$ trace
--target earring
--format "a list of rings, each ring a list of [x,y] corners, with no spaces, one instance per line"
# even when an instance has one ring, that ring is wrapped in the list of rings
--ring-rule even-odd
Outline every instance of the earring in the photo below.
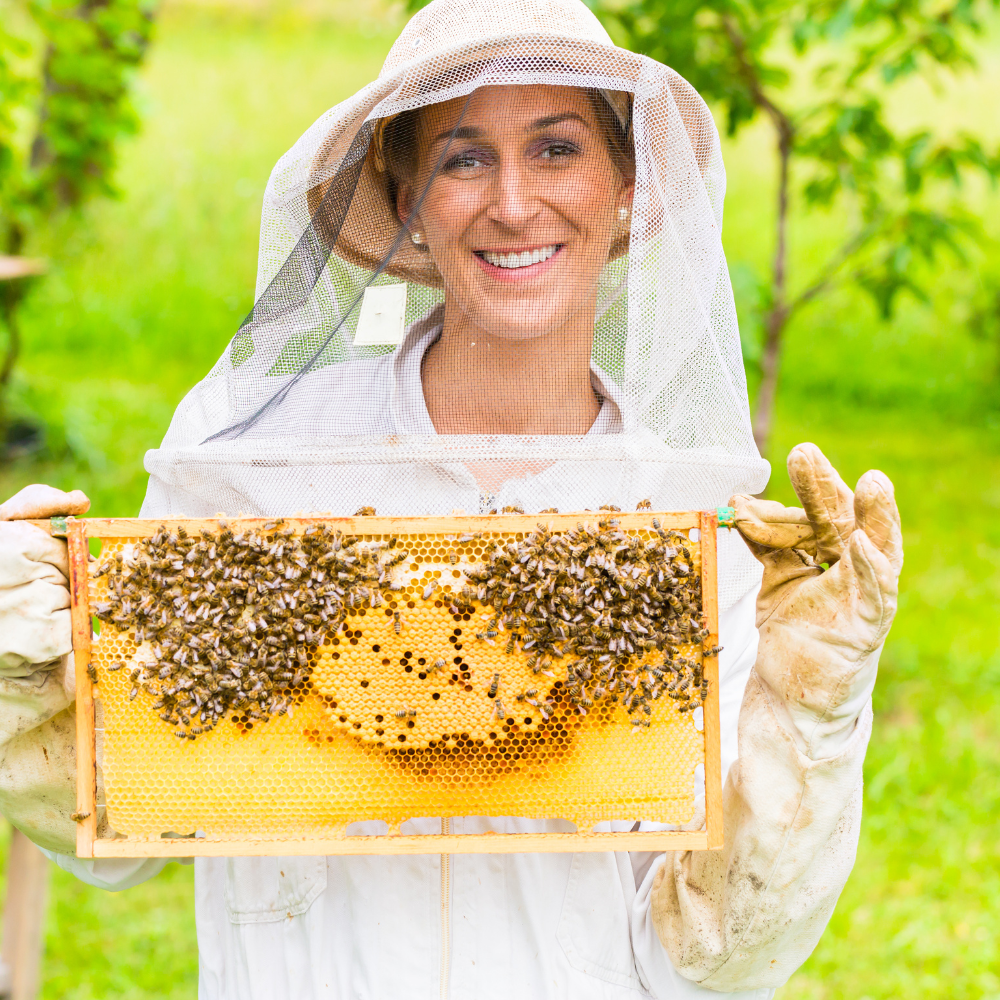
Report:
[[[423,244],[423,234],[414,230],[411,234],[411,239],[414,245],[419,246]]]
[[[618,214],[619,220],[624,222],[628,218],[629,212],[628,208],[624,207],[619,207]]]

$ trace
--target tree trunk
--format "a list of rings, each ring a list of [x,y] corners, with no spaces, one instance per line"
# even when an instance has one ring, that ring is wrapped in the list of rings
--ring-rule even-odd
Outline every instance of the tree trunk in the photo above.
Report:
[[[0,459],[6,451],[9,433],[9,386],[21,347],[20,329],[17,318],[17,311],[26,291],[27,279],[18,278],[0,283],[0,321],[7,338],[0,367]],[[12,226],[8,233],[6,250],[12,256],[18,256],[23,246],[24,234],[19,226]]]
[[[12,832],[7,873],[7,891],[3,917],[3,934],[0,964],[6,967],[10,987],[8,995],[11,1000],[35,1000],[39,992],[41,980],[41,962],[44,944],[44,921],[49,870],[49,861],[27,837],[15,828]]]
[[[765,323],[765,340],[761,361],[761,380],[758,388],[753,419],[754,437],[761,455],[766,458],[770,448],[773,426],[774,410],[778,386],[783,335],[787,317],[784,309],[774,308],[768,312]]]
[[[0,369],[0,458],[5,453],[8,442],[10,422],[8,401],[9,387],[14,368],[20,353],[21,343],[20,332],[16,314],[17,306],[20,296],[17,289],[10,286],[15,282],[11,282],[0,293],[0,319],[7,333],[7,341]]]
[[[761,455],[766,459],[770,451],[784,331],[789,315],[786,294],[786,276],[789,164],[793,137],[792,125],[786,116],[775,114],[772,118],[778,134],[779,176],[777,199],[775,253],[772,272],[771,305],[765,316],[765,340],[761,363],[762,378],[758,389],[753,420],[754,436]]]

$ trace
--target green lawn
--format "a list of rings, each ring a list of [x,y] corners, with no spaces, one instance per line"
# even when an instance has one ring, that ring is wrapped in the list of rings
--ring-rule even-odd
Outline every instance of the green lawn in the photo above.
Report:
[[[817,952],[779,995],[784,1000],[821,998],[1000,997],[1000,914],[1000,852],[993,832],[1000,799],[1000,433],[995,354],[960,331],[967,272],[943,259],[932,311],[906,304],[893,324],[880,327],[868,305],[847,294],[827,300],[799,318],[789,336],[774,455],[807,438],[821,444],[850,482],[875,465],[894,478],[908,544],[900,613],[884,655],[876,697],[877,721],[867,765],[866,815],[856,869]],[[25,322],[27,345],[18,388],[19,405],[50,420],[52,459],[0,469],[0,495],[39,480],[88,490],[100,515],[134,514],[144,493],[143,451],[156,445],[181,394],[211,366],[252,301],[260,195],[273,162],[316,116],[374,76],[400,22],[355,7],[338,21],[304,6],[211,8],[168,5],[142,82],[143,134],[124,148],[119,179],[123,200],[94,207],[83,225],[52,233],[45,247],[56,268],[31,302]],[[54,872],[47,938],[45,999],[194,997],[197,972],[189,868],[173,866],[158,880],[121,895],[102,894]],[[737,279],[770,252],[758,236],[765,219],[768,172],[762,133],[756,131],[729,149],[730,190],[724,238]],[[1000,78],[996,71],[950,94],[950,121],[980,124]],[[833,235],[830,220],[803,221],[793,232],[793,265],[808,265]],[[932,100],[914,87],[898,113],[918,118]],[[777,499],[791,500],[779,457],[772,491]],[[984,217],[995,218],[998,199],[982,200]],[[996,66],[1000,43],[986,49]]]

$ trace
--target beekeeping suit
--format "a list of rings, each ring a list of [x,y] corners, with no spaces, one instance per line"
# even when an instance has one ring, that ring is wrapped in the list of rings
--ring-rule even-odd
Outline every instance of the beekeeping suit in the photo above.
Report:
[[[647,498],[655,509],[711,508],[735,498],[741,534],[720,534],[720,704],[723,745],[725,849],[715,852],[198,859],[195,864],[201,998],[465,997],[687,998],[713,991],[765,998],[814,948],[853,864],[860,819],[861,776],[878,655],[893,615],[901,552],[891,483],[870,472],[852,493],[813,445],[796,448],[788,464],[803,510],[755,500],[769,473],[753,444],[732,294],[720,239],[725,178],[713,119],[693,88],[666,67],[615,47],[579,0],[531,0],[514,4],[436,0],[405,27],[376,82],[321,117],[276,165],[264,198],[256,306],[214,368],[179,407],[161,448],[149,453],[145,517],[326,512],[344,516],[367,504],[386,514],[595,509],[606,502],[628,510]],[[73,733],[64,548],[35,528],[0,520],[0,624],[20,616],[31,628],[0,633],[0,807],[63,867],[96,886],[125,888],[160,871],[163,861],[76,860],[73,856]],[[561,830],[560,822],[492,816],[410,819],[403,833]],[[0,509],[0,519],[57,513],[61,498],[41,493],[34,507],[14,499]],[[581,181],[588,162],[605,187]]]

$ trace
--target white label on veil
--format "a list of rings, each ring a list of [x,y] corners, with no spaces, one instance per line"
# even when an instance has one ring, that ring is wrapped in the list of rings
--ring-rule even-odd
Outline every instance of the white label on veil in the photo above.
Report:
[[[402,343],[404,335],[404,322],[406,309],[407,285],[403,283],[390,285],[370,286],[365,289],[353,343],[360,346],[371,345],[398,345]]]

